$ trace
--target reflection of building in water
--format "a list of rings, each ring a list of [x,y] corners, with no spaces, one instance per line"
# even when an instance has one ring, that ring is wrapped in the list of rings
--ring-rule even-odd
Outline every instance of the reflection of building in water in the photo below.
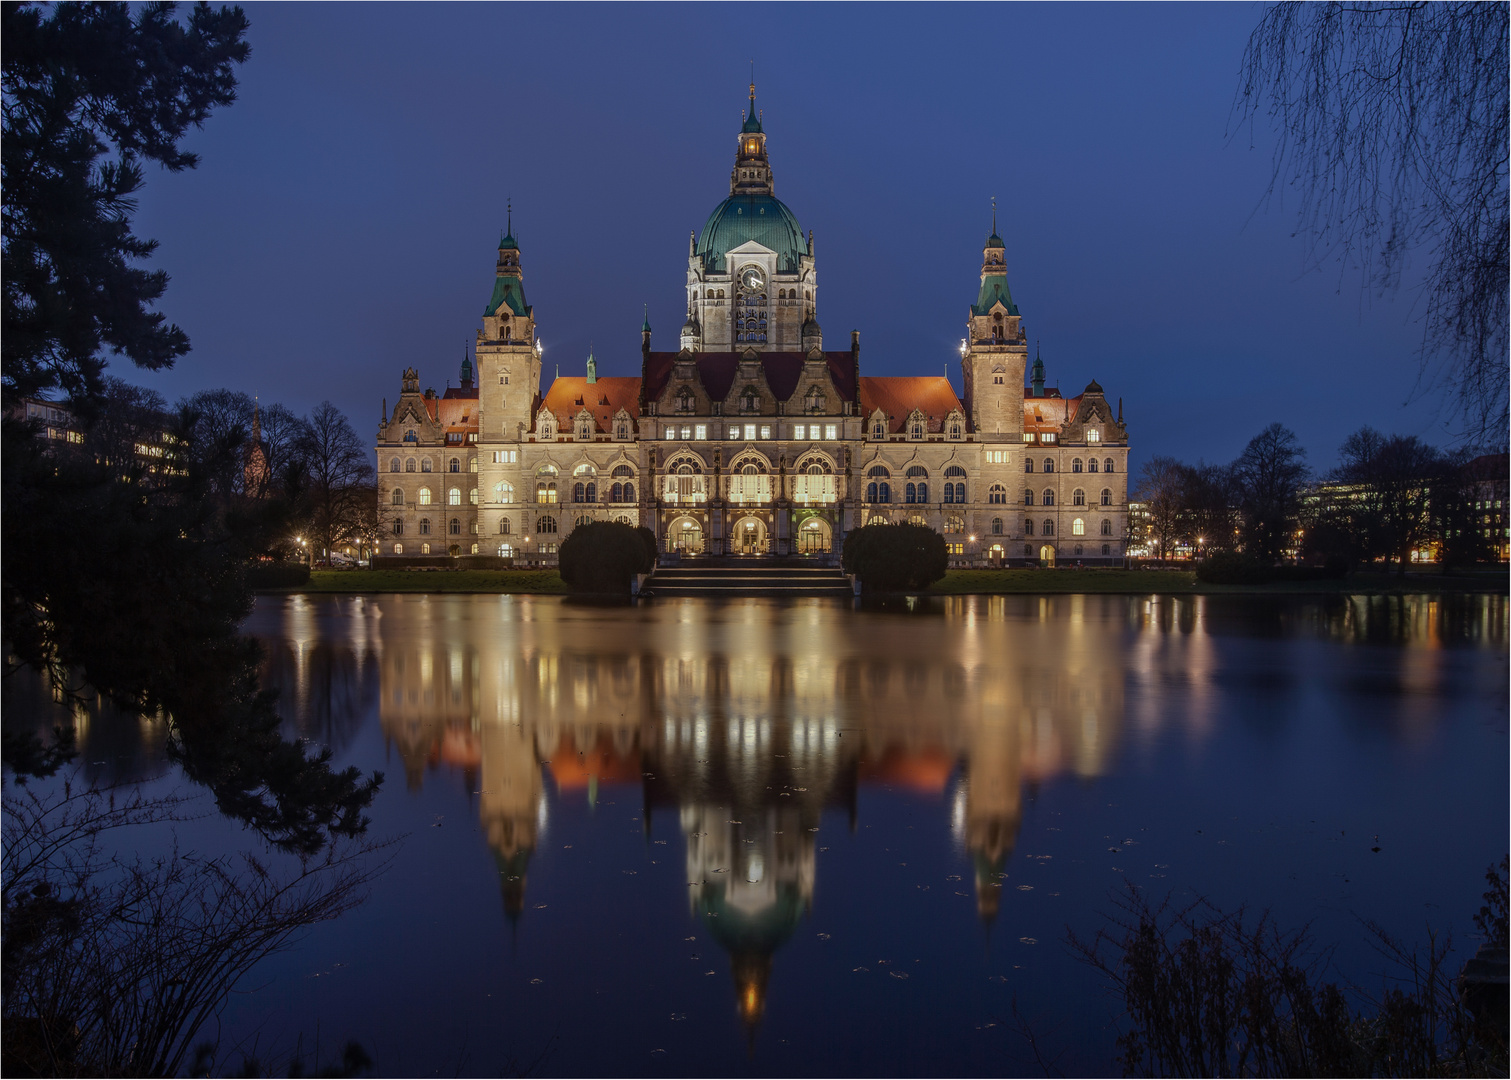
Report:
[[[442,615],[443,601],[406,601],[382,623],[380,714],[385,735],[402,758],[412,787],[431,769],[459,769],[479,798],[479,816],[500,864],[506,911],[514,918],[524,909],[525,870],[546,820],[546,768],[561,795],[595,799],[598,783],[641,783],[648,830],[658,811],[674,811],[684,837],[691,909],[730,956],[740,1013],[752,1029],[763,1013],[773,957],[813,905],[816,881],[816,831],[825,812],[842,811],[853,820],[860,783],[938,796],[953,811],[956,838],[975,865],[978,912],[989,921],[999,908],[1000,879],[1020,829],[1022,787],[1060,774],[1099,775],[1112,750],[1123,717],[1121,621],[1087,609],[1097,598],[1000,599],[946,603],[943,616],[870,619],[860,643],[836,623],[857,617],[841,608],[729,608],[718,622],[699,609],[665,605],[600,620],[552,603],[505,599],[500,619],[461,624]]]

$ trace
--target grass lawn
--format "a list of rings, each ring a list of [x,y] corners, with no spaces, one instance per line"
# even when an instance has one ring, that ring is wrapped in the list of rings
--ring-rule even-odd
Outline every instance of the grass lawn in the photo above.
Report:
[[[314,571],[308,585],[267,591],[286,593],[566,593],[568,588],[557,572],[550,570],[358,570]]]

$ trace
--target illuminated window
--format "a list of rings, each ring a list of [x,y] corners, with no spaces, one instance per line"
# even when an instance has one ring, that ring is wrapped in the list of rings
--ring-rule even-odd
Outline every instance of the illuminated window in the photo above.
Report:
[[[419,492],[419,505],[431,505],[432,497],[431,490],[427,487],[422,487]]]
[[[1072,524],[1072,533],[1076,536],[1081,536],[1085,535],[1085,524],[1083,518],[1075,518]]]

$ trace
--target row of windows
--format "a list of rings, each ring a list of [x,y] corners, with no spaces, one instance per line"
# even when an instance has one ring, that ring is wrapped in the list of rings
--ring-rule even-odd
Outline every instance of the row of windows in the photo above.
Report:
[[[429,473],[433,471],[433,464],[431,459],[427,457],[422,459],[408,458],[403,463],[402,471],[412,473],[418,471],[424,473]],[[454,473],[462,472],[462,460],[456,457],[451,457],[447,463],[447,471]],[[397,456],[390,460],[390,473],[397,473],[401,471],[401,461]],[[467,471],[477,473],[477,459],[469,459],[467,463]],[[496,452],[495,461],[499,458]]]
[[[1083,489],[1076,488],[1072,494],[1071,499],[1071,505],[1078,506],[1086,505],[1086,495]],[[1055,505],[1055,493],[1053,489],[1045,489],[1040,497],[1040,505],[1051,506]],[[1110,489],[1103,489],[1100,498],[1101,506],[1113,506],[1112,493]],[[1023,495],[1023,505],[1030,506],[1035,505],[1035,493],[1030,489],[1025,489]]]
[[[461,535],[463,531],[461,519],[457,518],[451,518],[448,525],[448,530],[451,535]],[[418,523],[418,532],[422,535],[428,535],[432,533],[432,524],[429,518],[421,518]],[[405,522],[401,519],[395,519],[392,523],[392,532],[396,535],[403,535],[405,531]],[[474,534],[479,530],[474,522],[470,524],[469,531]]]
[[[1055,469],[1054,459],[1048,458],[1043,460],[1042,469],[1043,473],[1053,473]],[[1114,459],[1106,458],[1101,469],[1108,474],[1116,472]],[[1071,473],[1083,473],[1083,461],[1079,458],[1074,458],[1071,463]],[[1093,458],[1084,463],[1086,471],[1092,473],[1098,472],[1098,460]],[[1031,473],[1035,471],[1033,459],[1026,457],[1024,462],[1025,472]]]
[[[453,487],[447,492],[445,504],[455,506],[462,505],[462,493],[460,488]],[[427,487],[422,487],[418,493],[417,504],[423,506],[432,505],[433,499],[431,490]],[[391,493],[391,501],[393,505],[400,506],[405,505],[406,500],[404,490],[400,488],[394,488]],[[478,488],[471,488],[469,494],[469,500],[472,505],[478,504]]]
[[[714,439],[718,439],[723,425],[693,424],[689,425],[666,425],[663,429],[664,439],[706,441],[709,437],[711,427]],[[836,440],[840,438],[839,424],[792,424],[790,438],[797,440]],[[773,436],[774,426],[769,424],[728,424],[727,429],[727,439],[770,440]]]

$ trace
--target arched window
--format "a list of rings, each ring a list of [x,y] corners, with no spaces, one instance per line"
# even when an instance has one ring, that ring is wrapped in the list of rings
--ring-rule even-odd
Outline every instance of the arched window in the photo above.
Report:
[[[1045,519],[1043,522],[1042,535],[1049,536],[1054,534],[1054,522],[1050,519]]]
[[[1072,473],[1081,473],[1083,470],[1083,460],[1077,457],[1072,460]]]
[[[1113,532],[1112,527],[1112,521],[1109,519],[1103,519],[1101,522],[1100,531],[1102,536],[1111,536]]]
[[[574,503],[580,503],[585,501],[585,486],[580,482],[574,484],[572,498]]]
[[[452,518],[449,523],[449,531],[451,535],[461,535],[461,523],[459,518]]]
[[[456,473],[460,472],[460,460],[454,457],[449,460],[449,471],[452,473]]]
[[[1026,536],[1030,536],[1034,535],[1034,523],[1032,519],[1025,518],[1024,525],[1024,533]]]
[[[1034,492],[1030,489],[1024,489],[1024,505],[1031,506],[1035,504]]]
[[[991,526],[992,535],[1003,535],[1004,531],[1004,522],[1002,518],[998,517],[992,519]]]
[[[396,457],[390,460],[390,472],[397,473],[401,471],[401,461]]]
[[[917,487],[915,483],[910,482],[906,484],[905,495],[905,503],[910,504],[917,502]]]
[[[946,517],[943,532],[953,534],[963,533],[965,529],[964,517],[953,514]]]
[[[928,478],[928,473],[927,469],[919,465],[912,465],[906,471],[906,476],[911,479]]]
[[[597,500],[596,482],[590,480],[586,485],[586,497],[585,501],[589,503],[595,503]]]
[[[432,495],[431,490],[427,487],[422,487],[419,491],[419,504],[423,506],[431,505],[432,499]]]
[[[404,523],[402,519],[395,519],[392,523],[392,530],[395,535],[402,535],[404,532]]]
[[[472,487],[469,491],[469,500],[470,504],[475,506],[478,505],[479,500],[478,487]]]
[[[427,555],[431,553],[431,545],[427,542],[421,543],[421,554]]]
[[[866,487],[865,501],[868,503],[873,503],[877,502],[878,486],[876,482],[869,482]]]
[[[868,477],[877,479],[886,478],[890,478],[890,471],[884,466],[878,465],[872,467],[868,472]]]
[[[916,420],[910,423],[909,430],[909,438],[916,440],[921,440],[924,436],[924,424],[920,421]]]
[[[431,458],[422,458],[420,470],[423,473],[430,473],[432,470],[432,463]]]
[[[1087,430],[1086,434],[1087,442],[1091,444],[1096,444],[1100,442],[1100,433],[1098,429],[1093,428]]]
[[[811,414],[820,414],[825,411],[826,403],[825,394],[816,386],[811,388],[805,398],[805,411]]]
[[[1114,460],[1108,457],[1104,462],[1104,472],[1108,473],[1112,473],[1115,471],[1114,466]]]
[[[514,552],[512,546],[508,544],[500,544],[497,549],[497,556],[504,558],[511,558]]]
[[[393,505],[400,506],[404,505],[404,494],[403,490],[399,488],[395,488],[392,492],[392,501]]]
[[[1101,493],[1101,505],[1106,506],[1112,505],[1112,497],[1110,489],[1106,489],[1104,488]]]
[[[1032,459],[1025,457],[1024,462],[1026,474],[1034,472],[1034,463]]]
[[[393,554],[398,555],[403,555],[403,544],[401,543],[395,542],[392,547]]]
[[[583,526],[592,524],[594,520],[591,515],[582,515],[577,518],[575,522],[575,526]]]
[[[512,503],[514,500],[514,489],[512,484],[506,481],[500,481],[493,486],[493,501],[497,503]]]
[[[1078,517],[1073,520],[1072,527],[1072,533],[1076,536],[1081,536],[1085,535],[1085,526],[1084,519]]]
[[[556,481],[537,481],[537,503],[543,503],[554,504],[559,500]]]
[[[945,469],[944,474],[946,478],[962,478],[966,476],[966,470],[962,467],[958,465],[950,465]]]
[[[1098,472],[1098,460],[1092,457],[1088,462],[1088,470],[1090,473],[1094,473]]]
[[[1047,506],[1051,506],[1055,504],[1055,497],[1053,489],[1045,489],[1042,498],[1042,505]]]
[[[989,504],[1006,504],[1006,496],[1005,487],[1001,484],[993,484],[989,489],[989,495],[988,500]]]
[[[451,506],[459,506],[462,504],[461,499],[461,489],[455,487],[448,489],[447,504]]]
[[[612,470],[612,477],[619,478],[632,477],[634,473],[630,466],[621,463]]]
[[[1054,459],[1046,458],[1043,463],[1043,473],[1050,473],[1054,472]]]
[[[412,473],[416,471],[416,460],[413,458],[408,458],[405,463],[405,472]]]
[[[1024,544],[1024,555],[1027,557],[1032,557],[1033,553],[1033,546],[1030,544]]]
[[[469,472],[476,474],[478,471],[478,459],[475,457],[469,459]]]
[[[499,518],[498,533],[501,535],[509,535],[511,532],[511,523],[509,518],[507,516]]]
[[[872,421],[871,430],[872,438],[878,440],[885,438],[886,434],[886,425],[884,420],[878,418]]]
[[[536,527],[537,534],[553,534],[557,533],[557,523],[554,517],[547,515],[539,518]]]
[[[623,483],[615,483],[611,484],[609,501],[612,503],[618,503],[623,501],[622,495],[623,491]]]
[[[961,425],[957,420],[950,424],[948,431],[948,438],[955,440],[962,438],[963,434],[963,429]]]
[[[429,535],[431,531],[431,523],[429,518],[422,518],[419,523],[419,531],[421,535]]]
[[[1085,492],[1078,488],[1074,490],[1072,497],[1072,505],[1081,506],[1085,506]]]

